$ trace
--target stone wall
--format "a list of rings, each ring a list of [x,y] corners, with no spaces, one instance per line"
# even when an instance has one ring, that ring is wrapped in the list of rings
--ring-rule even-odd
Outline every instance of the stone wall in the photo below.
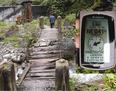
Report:
[[[22,6],[18,5],[20,6],[14,7],[9,6],[5,7],[0,7],[0,21],[6,21],[9,22],[7,21],[11,22],[16,21],[16,17],[20,15],[21,15]]]
[[[22,15],[22,11],[23,7],[20,5],[18,5],[14,7],[10,6],[0,7],[0,21],[14,22],[16,21],[17,16]],[[44,16],[48,15],[48,8],[45,6],[32,5],[32,10],[33,18],[35,19],[39,16]]]

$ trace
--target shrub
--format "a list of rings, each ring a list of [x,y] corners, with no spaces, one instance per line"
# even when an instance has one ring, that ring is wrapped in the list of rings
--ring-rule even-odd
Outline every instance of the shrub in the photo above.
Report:
[[[74,22],[75,20],[75,14],[70,14],[66,16],[65,19],[66,20],[70,23],[71,26]]]
[[[103,78],[105,87],[108,91],[115,91],[116,89],[116,75],[114,74],[109,74],[107,75]]]
[[[10,27],[12,24],[13,23],[8,24],[2,21],[0,21],[0,31],[3,30],[10,28]]]
[[[50,25],[49,18],[50,17],[44,17],[44,25],[48,25],[49,26]]]
[[[77,83],[75,78],[71,78],[69,79],[70,91],[75,91],[76,86],[76,82]]]
[[[38,21],[35,20],[29,23],[25,23],[24,25],[19,25],[18,28],[20,30],[15,32],[17,33],[13,33],[12,36],[10,36],[6,37],[3,41],[5,44],[12,43],[14,47],[21,47],[23,43],[24,47],[30,47],[32,44],[33,43],[36,41],[36,36],[33,35],[34,33],[38,31],[37,28]],[[10,31],[13,32],[13,30]],[[17,26],[16,29],[17,31]]]

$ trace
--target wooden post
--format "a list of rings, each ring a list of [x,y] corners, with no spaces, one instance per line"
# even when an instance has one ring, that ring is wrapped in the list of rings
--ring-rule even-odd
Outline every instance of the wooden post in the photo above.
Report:
[[[28,22],[32,21],[32,5],[31,7],[32,3],[31,1],[26,1],[28,2],[23,2],[22,4],[24,8],[22,12],[23,16],[23,22]]]
[[[32,3],[30,1],[27,5],[27,20],[28,22],[32,21],[32,5],[31,7]]]
[[[55,75],[56,73],[55,85],[56,91],[69,91],[69,66],[68,61],[64,59],[59,59],[61,60],[56,61],[56,68]]]
[[[39,26],[42,30],[44,27],[44,17],[42,16],[40,17],[39,18]]]
[[[62,20],[61,16],[58,16],[57,19],[57,26],[59,33],[63,32],[60,30],[62,30],[61,25],[62,27]]]
[[[16,85],[15,76],[14,65],[12,63],[8,62],[6,63],[5,63],[1,65],[0,66],[0,91],[18,91],[16,89]]]
[[[0,90],[3,91],[4,89],[4,82],[1,70],[0,73]]]

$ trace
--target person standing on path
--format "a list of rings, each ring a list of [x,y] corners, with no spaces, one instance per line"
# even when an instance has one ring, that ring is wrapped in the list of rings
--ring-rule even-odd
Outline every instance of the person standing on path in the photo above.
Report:
[[[50,27],[53,28],[55,23],[55,19],[56,20],[54,15],[50,15]]]

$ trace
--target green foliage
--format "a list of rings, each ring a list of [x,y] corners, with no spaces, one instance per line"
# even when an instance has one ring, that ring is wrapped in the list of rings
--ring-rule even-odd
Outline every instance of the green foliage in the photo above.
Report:
[[[97,6],[95,5],[99,6],[97,5],[103,1],[104,0],[33,0],[33,4],[38,4],[42,6],[48,6],[51,12],[52,11],[55,15],[59,15],[64,16],[71,13],[75,13],[81,10],[86,9],[94,9],[92,8]]]
[[[74,37],[78,31],[78,30],[74,28],[73,24],[74,24],[75,21],[75,14],[70,14],[66,16],[63,21],[62,31],[63,31],[63,35],[64,35],[64,37],[68,37],[68,38],[71,38]],[[65,28],[67,25],[69,28]],[[67,24],[66,23],[67,23]],[[65,25],[66,24],[66,25]]]
[[[77,83],[75,78],[71,78],[69,79],[70,91],[75,91],[75,86],[76,88]]]
[[[64,37],[71,38],[75,36],[77,32],[77,30],[75,29],[71,29],[69,30],[63,30],[63,35]]]
[[[8,24],[4,22],[0,21],[0,37],[3,37],[4,39],[6,31],[12,26],[12,23]]]
[[[0,27],[6,26],[6,23],[1,21],[0,23]]]
[[[55,0],[33,0],[33,2],[32,3],[36,5],[47,6],[51,5]]]
[[[49,18],[50,17],[44,17],[44,24],[49,26],[50,25]]]
[[[66,16],[65,17],[62,21],[62,28],[63,36],[66,37],[71,38],[75,36],[78,31],[78,30],[75,29],[73,25],[75,21],[75,14],[70,14]],[[65,28],[67,26],[70,28]]]
[[[94,4],[94,0],[75,0],[75,1],[72,6],[71,6],[67,12],[68,13],[75,13],[81,10],[86,9],[90,7]]]
[[[70,91],[96,91],[98,87],[97,88],[95,83],[91,84],[83,83],[84,84],[79,84],[77,83],[77,79],[73,78],[71,78],[69,79]]]
[[[109,74],[107,75],[103,78],[106,91],[115,91],[116,89],[116,75],[114,74]]]
[[[113,68],[105,70],[105,73],[116,73],[116,67],[113,67]]]
[[[6,40],[3,41],[5,45],[6,44],[13,43],[11,44],[15,47],[19,47],[19,44],[18,43],[19,39],[15,34],[11,36],[4,39]]]
[[[54,4],[53,2],[54,6],[55,11],[56,10],[55,14],[58,15],[65,16],[65,12],[69,10],[69,7],[73,4],[75,0],[55,0]],[[52,7],[53,7],[53,6],[52,5]]]
[[[84,83],[78,86],[77,87],[78,90],[76,91],[101,91],[99,90],[98,89],[98,87],[97,89],[96,84],[92,83],[94,84]]]
[[[0,21],[0,31],[2,30],[9,29],[7,28],[11,27],[12,23],[8,24],[6,22]]]
[[[75,16],[77,16],[73,13],[74,14],[70,14],[65,17],[65,21],[68,21],[70,25],[73,25],[75,21]]]
[[[34,0],[34,2],[33,0],[34,4],[38,4],[42,6],[48,6],[49,8],[49,12],[50,12],[54,13],[57,17],[59,15],[64,16],[66,11],[68,11],[70,7],[75,1],[76,0]]]
[[[18,31],[11,36],[4,38],[6,39],[2,42],[6,43],[4,44],[13,43],[11,44],[15,47],[21,47],[20,44],[21,41],[25,42],[24,45],[25,43],[25,47],[30,47],[32,43],[34,43],[36,40],[36,36],[32,35],[35,33],[36,35],[37,29],[36,29],[38,22],[37,20],[33,20],[33,21],[29,23],[25,23],[24,25],[20,25],[18,26],[19,30],[20,31]]]
[[[99,71],[92,70],[86,69],[80,68],[82,67],[77,67],[77,68],[76,72],[79,73],[89,74],[92,73],[99,73]]]
[[[38,20],[34,20],[30,23],[25,23],[23,26],[24,30],[22,31],[24,31],[24,35],[20,37],[22,37],[27,43],[27,46],[31,46],[32,43],[36,41],[36,37],[38,37],[33,34],[36,34],[37,30]]]
[[[12,1],[14,0],[0,0],[0,5],[8,5],[12,4]]]

